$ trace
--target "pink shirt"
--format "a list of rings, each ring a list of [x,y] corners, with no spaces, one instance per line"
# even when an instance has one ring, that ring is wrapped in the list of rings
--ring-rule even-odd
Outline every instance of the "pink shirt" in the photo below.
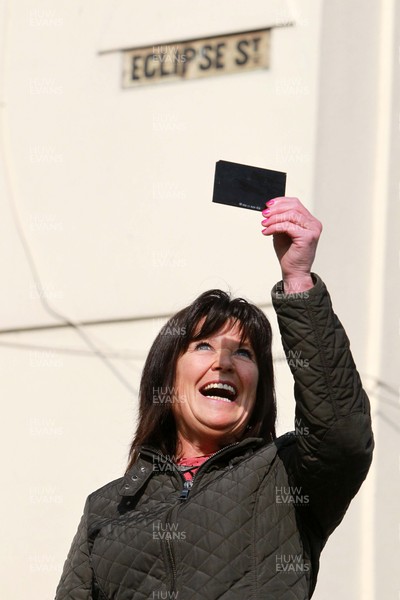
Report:
[[[177,465],[182,466],[190,466],[194,468],[182,473],[186,481],[190,481],[199,468],[212,454],[202,456],[187,458],[182,458],[178,460]]]

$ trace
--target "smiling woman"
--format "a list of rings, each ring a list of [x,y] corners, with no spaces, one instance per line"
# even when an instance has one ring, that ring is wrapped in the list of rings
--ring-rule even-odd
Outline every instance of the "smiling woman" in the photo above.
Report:
[[[309,600],[315,588],[322,548],[342,518],[369,470],[373,448],[369,403],[352,359],[348,339],[334,311],[324,282],[310,271],[322,226],[296,198],[275,198],[263,213],[263,235],[273,235],[274,246],[282,271],[282,280],[271,290],[285,352],[293,375],[296,431],[275,438],[276,409],[271,348],[271,326],[262,311],[242,298],[234,299],[220,289],[205,292],[174,316],[156,337],[145,363],[140,388],[139,424],[131,448],[126,475],[90,494],[57,590],[56,600],[139,600],[165,598],[180,600],[242,600],[246,598]]]
[[[190,305],[171,318],[156,338],[151,348],[143,370],[140,392],[139,421],[137,432],[132,444],[129,468],[134,464],[141,444],[152,444],[166,454],[172,456],[208,454],[215,451],[235,439],[260,435],[271,441],[275,436],[276,406],[271,348],[272,334],[268,319],[260,309],[241,298],[231,299],[227,293],[220,290],[211,290],[202,294]],[[234,387],[235,399],[228,403],[210,398],[211,395],[225,396],[222,391],[213,390],[213,394],[203,388],[212,382],[217,384],[224,381]]]

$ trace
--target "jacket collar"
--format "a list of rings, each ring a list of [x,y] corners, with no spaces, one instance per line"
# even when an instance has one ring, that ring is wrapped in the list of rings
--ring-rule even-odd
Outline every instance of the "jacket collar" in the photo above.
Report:
[[[152,446],[144,445],[140,447],[139,457],[129,471],[125,474],[119,490],[120,495],[125,496],[134,496],[152,475],[155,471],[155,463],[145,459],[144,457],[160,457],[165,463],[169,462],[171,466],[174,464],[169,458],[165,456],[158,450]],[[214,462],[223,456],[234,456],[239,452],[246,448],[250,451],[267,444],[263,438],[253,438],[247,438],[223,448],[209,458],[206,462]]]
[[[119,490],[120,495],[125,496],[131,496],[135,495],[151,476],[153,472],[153,467],[146,461],[145,461],[139,456],[135,463],[132,467],[125,475]]]

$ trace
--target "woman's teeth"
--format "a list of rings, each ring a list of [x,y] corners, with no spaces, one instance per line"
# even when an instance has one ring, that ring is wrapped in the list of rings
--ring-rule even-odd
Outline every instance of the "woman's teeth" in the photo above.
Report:
[[[208,384],[202,388],[201,393],[207,397],[228,402],[233,402],[236,398],[237,392],[235,388],[231,385],[227,383],[212,382]]]
[[[224,389],[229,391],[233,394],[235,393],[235,389],[231,385],[224,383],[210,383],[204,387],[204,390],[213,389]]]
[[[206,396],[209,398],[218,400],[226,402],[231,403],[232,401],[226,398],[218,396]]]

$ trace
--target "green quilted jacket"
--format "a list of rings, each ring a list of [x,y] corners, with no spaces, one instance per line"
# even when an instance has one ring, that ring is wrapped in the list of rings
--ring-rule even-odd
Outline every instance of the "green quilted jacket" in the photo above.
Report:
[[[296,430],[268,443],[260,438],[248,438],[224,448],[207,460],[198,470],[190,488],[173,462],[152,447],[142,447],[138,460],[126,475],[94,492],[87,498],[82,519],[68,555],[56,594],[56,600],[140,600],[173,598],[177,600],[306,600],[312,597],[317,578],[320,554],[329,536],[341,521],[351,500],[357,492],[369,469],[373,448],[369,403],[352,358],[346,333],[332,309],[329,295],[321,279],[313,274],[315,286],[306,293],[285,295],[280,284],[274,287],[272,294],[284,348],[295,382]]]

